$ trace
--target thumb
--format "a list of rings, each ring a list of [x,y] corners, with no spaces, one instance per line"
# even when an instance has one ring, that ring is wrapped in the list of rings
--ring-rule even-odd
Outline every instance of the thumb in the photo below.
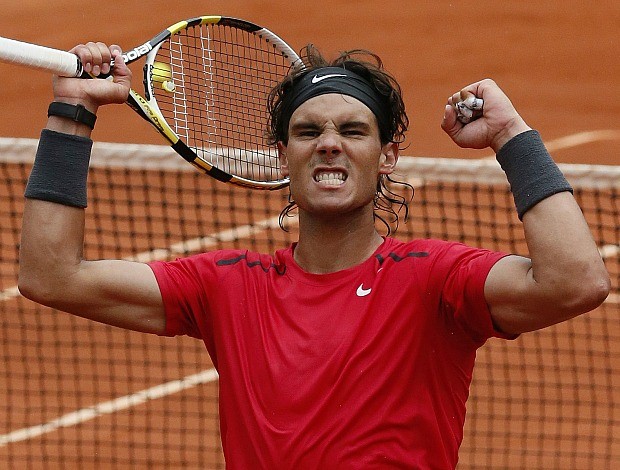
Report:
[[[463,128],[463,124],[458,119],[457,113],[453,107],[449,103],[445,107],[443,118],[441,124],[441,128],[453,139],[456,134]]]
[[[131,84],[132,73],[123,60],[122,51],[119,46],[113,45],[110,49],[114,62],[114,66],[112,70],[112,74],[113,82],[119,85],[122,92],[125,96],[122,98],[122,102],[126,100]]]

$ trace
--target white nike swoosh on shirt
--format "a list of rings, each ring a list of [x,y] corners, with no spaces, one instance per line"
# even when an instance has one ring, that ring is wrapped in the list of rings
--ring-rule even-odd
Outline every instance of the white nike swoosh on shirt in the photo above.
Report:
[[[346,75],[342,74],[329,74],[321,76],[315,75],[312,79],[310,83],[315,84],[319,82],[328,78],[341,77],[346,77]]]
[[[372,288],[364,289],[363,287],[363,283],[359,285],[356,292],[357,296],[362,297],[369,295],[371,292]]]

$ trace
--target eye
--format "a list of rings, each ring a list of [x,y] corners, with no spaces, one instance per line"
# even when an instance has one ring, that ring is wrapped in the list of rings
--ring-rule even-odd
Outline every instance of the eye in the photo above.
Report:
[[[348,122],[344,122],[339,128],[340,134],[345,137],[364,137],[370,134],[371,130],[370,126],[364,122],[354,121],[350,121]]]
[[[361,129],[353,128],[351,129],[345,129],[340,133],[344,136],[350,136],[352,137],[357,136],[361,136],[365,135],[365,132]]]
[[[316,137],[320,134],[319,131],[310,129],[304,129],[306,130],[301,130],[296,134],[300,137],[312,138]]]

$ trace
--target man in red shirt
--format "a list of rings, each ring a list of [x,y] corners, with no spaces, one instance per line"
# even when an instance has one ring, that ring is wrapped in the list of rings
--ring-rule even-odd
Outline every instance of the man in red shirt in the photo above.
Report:
[[[52,188],[49,166],[68,157],[88,161],[91,127],[52,115],[44,132],[26,194],[21,250],[19,288],[24,295],[45,305],[116,326],[162,335],[188,334],[203,340],[219,373],[222,440],[228,468],[455,468],[476,349],[492,336],[509,338],[563,321],[597,307],[609,293],[609,277],[570,188],[545,149],[538,134],[529,128],[497,85],[489,79],[474,83],[449,98],[441,126],[460,147],[493,148],[507,174],[531,256],[527,258],[436,240],[399,241],[379,235],[375,223],[377,198],[385,197],[384,184],[394,170],[407,123],[398,86],[373,57],[348,52],[329,64],[313,49],[309,49],[306,70],[285,80],[271,95],[271,134],[280,154],[282,174],[290,176],[291,197],[299,212],[299,242],[272,255],[240,250],[215,251],[168,262],[146,264],[115,260],[86,261],[82,258],[85,194],[70,183],[87,176],[73,173]],[[89,43],[73,49],[90,70],[107,72],[114,58],[113,81],[54,79],[55,101],[82,105],[95,114],[99,106],[126,100],[131,76],[117,46]],[[460,103],[473,96],[484,99],[483,115],[467,125],[457,119]]]

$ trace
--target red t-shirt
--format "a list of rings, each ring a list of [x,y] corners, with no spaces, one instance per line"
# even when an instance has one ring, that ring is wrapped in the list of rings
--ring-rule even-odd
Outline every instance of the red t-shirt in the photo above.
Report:
[[[490,268],[505,254],[471,248],[464,245],[434,240],[417,240],[405,243],[387,237],[372,257],[357,266],[330,274],[313,274],[303,271],[292,258],[294,245],[271,256],[240,250],[215,251],[169,262],[150,263],[162,292],[167,318],[166,335],[188,335],[203,339],[220,376],[220,421],[222,442],[228,469],[368,469],[383,468],[450,469],[456,466],[464,426],[465,408],[477,348],[492,336],[504,336],[494,329],[482,290]]]

